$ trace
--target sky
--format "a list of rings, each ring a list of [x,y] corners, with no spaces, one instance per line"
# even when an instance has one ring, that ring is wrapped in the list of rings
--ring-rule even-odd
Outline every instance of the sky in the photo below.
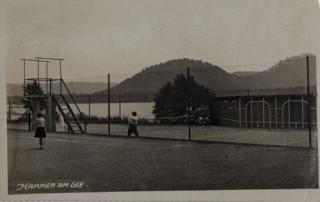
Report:
[[[4,2],[5,10],[5,35],[7,82],[12,83],[23,82],[23,67],[21,58],[34,58],[35,56],[64,58],[63,64],[63,79],[71,81],[106,81],[107,73],[111,73],[111,78],[115,83],[124,78],[129,77],[146,67],[173,59],[186,58],[201,60],[217,65],[229,72],[240,71],[259,71],[264,70],[282,59],[295,55],[306,53],[320,54],[320,44],[317,38],[320,34],[319,23],[319,8],[317,0],[89,0],[19,0],[8,0]],[[51,62],[49,66],[50,77],[58,78],[58,63]],[[27,77],[36,77],[36,63],[27,63]],[[44,64],[39,75],[44,76]]]

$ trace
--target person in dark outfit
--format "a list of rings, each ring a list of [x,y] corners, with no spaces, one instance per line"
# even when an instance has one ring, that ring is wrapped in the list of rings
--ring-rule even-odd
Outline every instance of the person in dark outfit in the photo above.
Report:
[[[138,123],[137,113],[136,112],[132,112],[132,116],[130,117],[129,118],[128,123],[129,121],[128,132],[128,136],[131,136],[132,132],[133,133],[138,137],[139,135],[137,127]]]
[[[39,138],[39,142],[40,148],[38,149],[42,150],[43,148],[43,138],[47,137],[46,136],[46,122],[44,117],[42,113],[38,113],[37,115],[37,119],[35,121],[35,136],[33,137],[38,138]]]

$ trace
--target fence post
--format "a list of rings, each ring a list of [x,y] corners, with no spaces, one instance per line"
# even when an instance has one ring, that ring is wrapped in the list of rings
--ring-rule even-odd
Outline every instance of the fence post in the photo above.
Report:
[[[89,118],[88,116],[89,120],[91,116],[91,97],[89,94],[88,99],[88,114]]]
[[[241,97],[239,97],[239,102],[238,100],[239,104],[239,125],[241,128],[241,118],[242,120],[241,111]]]
[[[110,75],[108,72],[108,135],[110,135]]]
[[[11,121],[11,100],[9,95],[8,98],[8,120]]]
[[[263,121],[262,119],[263,123],[263,129],[265,126],[265,107],[264,96],[262,99],[262,105],[263,117]]]
[[[250,115],[251,123],[251,127],[253,127],[253,97],[251,96],[250,110]]]
[[[50,79],[49,86],[49,93],[51,96],[52,92],[52,79]]]
[[[25,89],[26,85],[26,61],[27,60],[23,59],[23,75],[24,79],[23,84],[23,89]],[[25,95],[25,90],[24,93]]]
[[[311,118],[310,107],[311,103],[310,94],[310,89],[309,72],[309,56],[307,56],[306,59],[306,63],[307,63],[306,67],[307,73],[307,92],[308,106],[307,104],[308,108],[307,110],[308,114],[307,112],[308,120],[308,124],[309,140],[309,148],[312,148],[312,141],[311,137],[312,139],[311,128]]]
[[[120,93],[118,97],[119,99],[118,98],[119,103],[119,116],[121,120],[121,95]]]
[[[30,106],[28,106],[28,111],[27,115],[28,123],[28,130],[30,133],[31,129],[31,123],[30,110]],[[28,97],[28,103],[30,103],[30,99]]]
[[[304,99],[302,95],[301,97],[301,121],[302,125],[301,126],[303,130],[304,127]]]
[[[290,100],[290,96],[288,96],[288,128],[292,127],[291,126],[291,111]]]
[[[187,88],[188,94],[187,98],[188,106],[188,139],[190,142],[191,138],[191,130],[190,115],[191,110],[190,101],[190,69],[191,68],[187,67]]]
[[[46,94],[48,94],[48,62],[46,62]]]
[[[60,58],[59,62],[60,76],[60,94],[62,94],[62,62]]]
[[[37,61],[37,74],[38,84],[40,80],[40,62],[38,58]]]
[[[278,120],[277,114],[278,110],[277,103],[277,96],[275,96],[275,128],[277,128],[277,118]]]

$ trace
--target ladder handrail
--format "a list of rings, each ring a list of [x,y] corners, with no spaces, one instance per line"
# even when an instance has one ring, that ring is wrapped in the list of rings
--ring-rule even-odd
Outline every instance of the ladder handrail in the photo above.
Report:
[[[74,131],[67,118],[60,105],[56,97],[54,96],[53,95],[54,101],[55,101],[60,112],[67,124],[69,129],[70,129],[73,134],[74,132]]]
[[[83,115],[83,114],[77,104],[71,93],[63,79],[60,80],[63,85],[67,91],[69,96],[70,96],[71,99],[73,103],[76,107],[79,112],[80,115],[82,120],[83,120],[84,124],[85,131],[86,133],[86,128],[87,122],[84,116]]]
[[[66,99],[64,95],[63,94],[59,95],[62,97],[63,101],[66,105],[73,118],[77,124],[80,129],[82,133],[84,132],[82,128],[80,123],[79,122],[78,118],[77,118],[69,104]],[[68,122],[69,122],[69,121],[67,118]]]

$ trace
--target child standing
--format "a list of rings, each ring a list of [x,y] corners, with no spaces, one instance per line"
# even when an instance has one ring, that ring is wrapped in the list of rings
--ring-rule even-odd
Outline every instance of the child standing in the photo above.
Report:
[[[130,117],[129,118],[128,123],[129,121],[128,132],[128,136],[131,136],[132,132],[133,133],[138,137],[139,135],[137,127],[138,123],[137,113],[136,112],[132,112],[132,116]]]
[[[47,137],[46,136],[46,122],[44,118],[42,113],[38,113],[37,115],[37,119],[35,121],[35,136],[33,137],[39,138],[39,142],[40,148],[38,149],[42,150],[43,148],[43,138]]]

